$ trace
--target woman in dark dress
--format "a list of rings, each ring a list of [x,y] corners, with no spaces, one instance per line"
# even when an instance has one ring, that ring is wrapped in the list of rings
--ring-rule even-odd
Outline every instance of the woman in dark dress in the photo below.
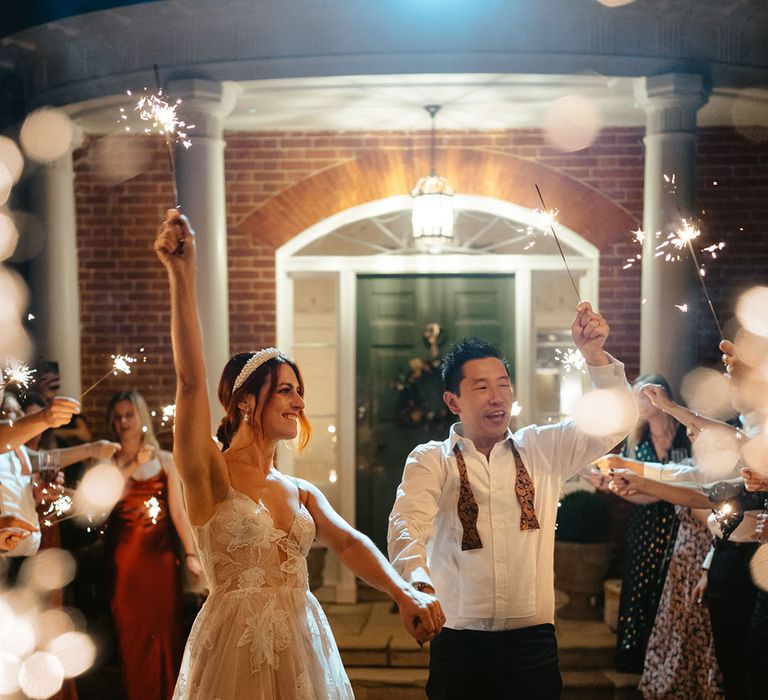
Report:
[[[653,625],[677,534],[678,522],[673,505],[662,501],[634,506],[627,528],[617,634],[616,665],[618,670],[630,673],[642,673],[647,644]],[[654,406],[640,390],[645,384],[659,384],[671,395],[669,383],[658,373],[640,376],[634,383],[640,416],[637,426],[627,439],[622,452],[624,456],[647,462],[660,462],[679,461],[690,456],[690,444],[685,427],[670,416]]]

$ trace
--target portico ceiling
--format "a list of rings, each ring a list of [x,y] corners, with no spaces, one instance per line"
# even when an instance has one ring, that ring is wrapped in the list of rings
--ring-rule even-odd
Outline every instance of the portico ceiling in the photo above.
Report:
[[[237,83],[240,92],[234,110],[225,121],[225,128],[235,130],[359,130],[425,129],[429,121],[421,109],[427,103],[446,105],[439,118],[439,128],[474,129],[540,127],[556,98],[573,95],[584,97],[598,110],[604,126],[640,126],[646,115],[634,106],[633,89],[637,77],[677,71],[703,74],[713,91],[699,115],[700,126],[729,125],[738,120],[768,123],[768,4],[763,0],[640,0],[612,9],[594,0],[395,0],[384,3],[339,0],[164,0],[117,7],[66,17],[23,29],[0,40],[0,68],[23,81],[27,109],[43,105],[65,106],[87,130],[102,133],[114,130],[117,107],[125,104],[125,90],[154,84],[152,65],[159,65],[162,81],[193,77]]]

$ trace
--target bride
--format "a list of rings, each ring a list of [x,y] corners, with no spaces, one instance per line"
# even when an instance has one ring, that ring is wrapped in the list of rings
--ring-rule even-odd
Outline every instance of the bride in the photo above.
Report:
[[[155,241],[154,249],[167,271],[170,283],[172,344],[177,381],[174,457],[184,486],[185,502],[211,593],[192,627],[174,694],[176,700],[268,700],[340,700],[354,697],[329,625],[315,597],[309,592],[305,557],[315,537],[329,548],[358,576],[396,601],[406,630],[421,642],[434,638],[446,620],[437,598],[417,591],[398,576],[368,538],[354,529],[335,512],[319,489],[307,481],[285,476],[272,463],[277,442],[297,437],[302,448],[309,442],[310,426],[304,414],[304,384],[297,364],[276,348],[237,354],[224,366],[217,394],[226,411],[217,435],[224,448],[221,452],[210,434],[210,417],[195,290],[195,241],[188,219],[175,210],[169,210]]]

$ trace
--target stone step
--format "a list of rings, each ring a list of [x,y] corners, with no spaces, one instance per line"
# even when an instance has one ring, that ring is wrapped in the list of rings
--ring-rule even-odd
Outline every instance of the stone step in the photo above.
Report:
[[[347,669],[354,692],[357,700],[424,700],[426,696],[424,692],[427,676],[427,669],[377,668],[356,667]],[[562,700],[641,700],[641,696],[637,689],[638,676],[629,674],[620,674],[610,671],[564,671]]]
[[[327,610],[344,663],[348,668],[363,667],[426,668],[428,664],[428,645],[421,649],[402,627],[398,614],[391,613],[391,604],[384,602],[373,602],[351,606],[328,606]],[[575,620],[558,620],[556,625],[561,665],[562,670],[590,670],[612,667],[615,644],[615,636],[604,623],[597,621]]]

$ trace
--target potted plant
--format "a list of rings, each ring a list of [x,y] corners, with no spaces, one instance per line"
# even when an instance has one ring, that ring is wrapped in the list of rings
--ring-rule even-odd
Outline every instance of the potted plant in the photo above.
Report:
[[[582,619],[599,619],[601,614],[597,601],[610,568],[615,551],[615,544],[606,541],[610,517],[608,506],[597,494],[583,490],[571,492],[562,498],[559,505],[556,528],[554,565],[555,575],[555,587],[568,596],[568,602],[557,611],[560,617]]]

